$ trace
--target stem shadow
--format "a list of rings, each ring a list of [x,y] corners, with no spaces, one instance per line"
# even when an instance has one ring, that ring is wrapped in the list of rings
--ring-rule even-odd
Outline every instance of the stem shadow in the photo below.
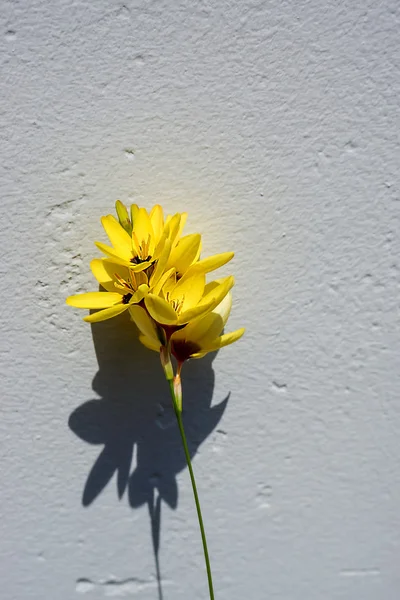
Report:
[[[82,505],[86,507],[91,505],[115,475],[117,496],[121,500],[126,492],[130,507],[137,508],[147,504],[149,512],[158,586],[158,597],[162,600],[162,593],[159,555],[162,500],[174,510],[178,504],[177,475],[187,466],[168,389],[157,354],[144,348],[137,339],[136,327],[130,321],[127,312],[108,321],[92,324],[92,333],[99,369],[93,378],[92,386],[99,398],[87,400],[73,410],[68,420],[69,427],[77,437],[89,444],[99,445],[100,451],[96,460],[89,470],[82,494]],[[190,454],[192,458],[201,445],[219,423],[225,410],[229,396],[215,406],[211,406],[214,383],[214,372],[212,368],[213,353],[199,360],[190,361],[183,367],[183,416]],[[132,467],[134,452],[136,461]]]

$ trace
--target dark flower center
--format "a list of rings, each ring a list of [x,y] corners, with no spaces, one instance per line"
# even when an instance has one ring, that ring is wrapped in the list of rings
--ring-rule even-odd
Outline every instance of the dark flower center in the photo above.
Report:
[[[130,261],[133,265],[134,264],[138,265],[148,261],[152,258],[151,257],[150,255],[143,259],[138,256],[131,258]]]
[[[174,340],[172,337],[172,353],[178,361],[182,362],[190,358],[191,355],[201,351],[201,349],[196,343],[185,340]]]
[[[132,298],[132,294],[130,293],[126,293],[128,294],[123,295],[122,299],[122,303],[124,304],[128,304],[131,298]]]

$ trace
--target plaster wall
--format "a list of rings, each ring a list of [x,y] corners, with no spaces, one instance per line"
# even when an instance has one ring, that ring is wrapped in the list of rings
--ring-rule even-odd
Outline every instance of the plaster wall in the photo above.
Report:
[[[235,249],[235,260],[221,272],[236,275],[230,329],[246,326],[246,336],[236,344],[187,367],[185,375],[186,417],[207,530],[218,600],[398,600],[400,593],[400,494],[399,185],[400,5],[398,0],[221,1],[71,0],[0,0],[0,114],[1,237],[0,440],[1,501],[0,540],[1,599],[8,600],[99,600],[107,597],[174,600],[207,599],[206,578],[190,486],[157,357],[138,346],[133,329],[122,319],[92,328],[63,303],[68,294],[94,289],[88,261],[97,254],[92,241],[105,239],[98,217],[111,211],[115,199],[189,213],[187,231],[203,232],[205,255]]]

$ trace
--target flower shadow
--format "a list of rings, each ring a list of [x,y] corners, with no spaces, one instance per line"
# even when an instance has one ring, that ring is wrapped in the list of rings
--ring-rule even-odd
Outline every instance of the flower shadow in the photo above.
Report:
[[[81,439],[90,444],[99,445],[101,449],[97,459],[90,469],[83,489],[82,504],[88,507],[116,475],[117,497],[122,498],[126,492],[131,508],[148,505],[159,587],[159,597],[162,598],[158,565],[158,555],[161,521],[161,501],[165,502],[174,510],[178,503],[177,474],[186,467],[186,463],[168,389],[157,354],[144,348],[138,340],[135,326],[130,321],[126,312],[113,319],[92,325],[92,334],[99,367],[91,385],[100,398],[86,401],[75,409],[69,417],[69,428]],[[214,384],[214,373],[211,366],[215,353],[185,364],[183,372],[184,421],[191,457],[195,454],[201,444],[217,426],[225,410],[230,395],[215,406],[211,407]],[[132,470],[133,455],[136,459]]]

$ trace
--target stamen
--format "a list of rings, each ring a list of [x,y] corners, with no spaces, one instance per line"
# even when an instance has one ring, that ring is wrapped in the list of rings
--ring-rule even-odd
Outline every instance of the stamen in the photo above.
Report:
[[[115,286],[120,288],[135,291],[135,288],[128,282],[121,277],[118,273],[114,273],[114,275],[119,284],[115,283],[114,284]]]
[[[150,256],[149,252],[151,237],[149,233],[147,241],[143,240],[140,244],[137,236],[135,232],[133,232],[132,235],[133,240],[135,243],[137,251],[137,255],[129,260],[133,264],[140,264],[149,261],[151,258],[151,254]]]
[[[183,307],[184,301],[184,296],[180,297],[182,298],[176,299],[171,301],[169,298],[169,293],[167,293],[166,298],[169,303],[170,301],[170,303],[177,314],[179,314],[181,311]]]

